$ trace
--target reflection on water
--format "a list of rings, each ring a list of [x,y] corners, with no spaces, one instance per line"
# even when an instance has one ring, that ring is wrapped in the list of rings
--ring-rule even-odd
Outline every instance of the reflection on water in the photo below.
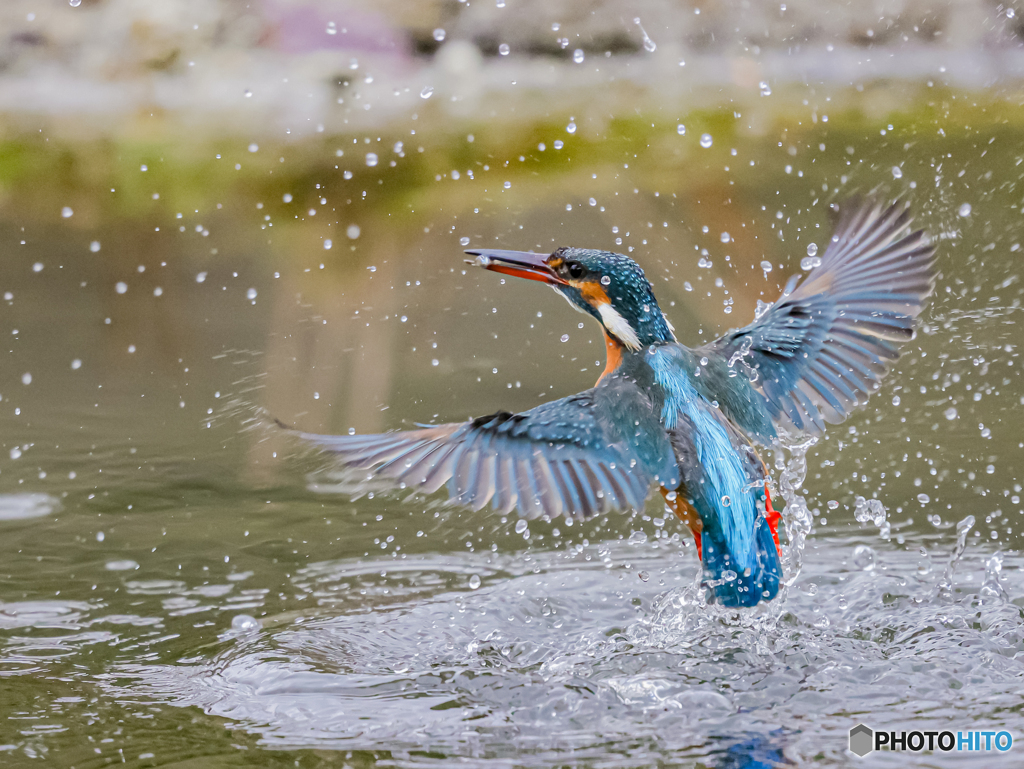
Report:
[[[338,160],[343,136],[300,147],[266,145],[236,173],[233,156],[191,164],[156,150],[82,148],[48,184],[7,185],[0,209],[0,332],[8,350],[0,383],[0,674],[7,730],[0,758],[81,767],[183,763],[236,766],[247,750],[265,765],[321,766],[338,748],[353,765],[423,765],[455,760],[503,764],[647,766],[660,762],[726,767],[845,762],[846,731],[858,721],[885,728],[1020,728],[1015,697],[1021,677],[1021,443],[1011,415],[1021,406],[1019,201],[1013,186],[1021,135],[996,109],[954,122],[930,116],[879,123],[854,116],[814,124],[797,117],[755,131],[737,118],[694,115],[684,136],[662,117],[568,135],[562,122],[511,131],[451,128],[419,146],[409,133],[382,138],[377,166]],[[548,292],[463,267],[465,245],[541,249],[570,244],[629,252],[642,263],[682,340],[695,343],[748,320],[828,237],[827,203],[881,185],[881,194],[903,194],[938,241],[941,278],[918,337],[871,403],[806,451],[806,478],[786,493],[791,537],[807,529],[807,546],[784,600],[738,615],[702,605],[690,538],[654,504],[642,515],[577,524],[507,520],[394,497],[351,499],[325,489],[331,467],[265,423],[264,413],[313,432],[367,431],[517,409],[590,386],[604,365],[600,333]]]

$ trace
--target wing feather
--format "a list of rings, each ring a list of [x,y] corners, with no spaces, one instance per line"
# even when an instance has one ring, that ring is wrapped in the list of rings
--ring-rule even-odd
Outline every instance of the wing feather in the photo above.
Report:
[[[792,279],[783,297],[751,325],[728,334],[699,350],[700,354],[726,361],[742,359],[757,372],[753,386],[762,392],[776,427],[819,433],[827,422],[840,422],[872,392],[877,390],[891,362],[898,358],[901,345],[913,337],[916,319],[935,284],[934,249],[923,230],[906,233],[911,221],[908,207],[898,203],[885,207],[853,199],[841,207],[836,230],[820,262],[799,285]],[[743,418],[743,414],[729,414],[749,433],[764,436],[761,426]]]
[[[502,412],[466,422],[377,435],[327,436],[302,433],[302,437],[334,455],[342,468],[360,482],[379,480],[432,494],[445,486],[451,501],[477,511],[488,505],[504,514],[516,509],[526,518],[563,515],[584,518],[612,510],[640,509],[655,478],[672,476],[662,459],[657,467],[649,467],[645,458],[657,455],[648,444],[639,449],[638,443],[649,438],[649,431],[630,429],[628,439],[613,428],[595,402],[597,388],[517,414]],[[630,397],[640,397],[620,383],[613,394],[618,407]],[[668,461],[675,465],[666,433],[662,435]]]

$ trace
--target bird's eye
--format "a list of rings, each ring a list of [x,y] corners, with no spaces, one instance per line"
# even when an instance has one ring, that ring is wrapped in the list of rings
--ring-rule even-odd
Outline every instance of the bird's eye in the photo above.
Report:
[[[565,264],[565,269],[570,278],[577,280],[583,277],[587,270],[578,262],[570,261]]]

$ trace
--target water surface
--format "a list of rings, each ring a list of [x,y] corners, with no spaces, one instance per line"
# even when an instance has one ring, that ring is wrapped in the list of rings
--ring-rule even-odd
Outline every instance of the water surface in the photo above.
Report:
[[[480,125],[414,139],[402,125],[383,137],[338,136],[298,147],[221,148],[221,159],[185,160],[171,148],[77,146],[66,150],[60,174],[8,176],[0,209],[0,329],[7,351],[0,381],[0,700],[5,718],[0,750],[5,763],[84,767],[297,765],[708,766],[845,765],[847,731],[860,720],[880,729],[1002,729],[1022,737],[1021,439],[1012,416],[1024,405],[1020,376],[1020,129],[999,112],[924,103],[897,117],[779,118],[756,132],[729,112],[688,116],[685,135],[664,117],[568,132],[560,119],[507,133]],[[937,243],[941,277],[918,336],[870,404],[810,449],[803,493],[815,523],[792,587],[772,605],[736,614],[705,607],[695,588],[697,560],[685,529],[652,500],[644,514],[575,524],[537,521],[517,534],[514,519],[449,510],[435,499],[349,498],[331,490],[330,463],[271,426],[266,414],[311,431],[380,430],[522,408],[590,386],[604,365],[600,332],[547,291],[464,267],[466,245],[542,249],[571,244],[628,252],[642,262],[682,340],[695,343],[750,320],[757,300],[770,301],[810,252],[828,243],[828,202],[868,192],[906,198]],[[957,756],[882,754],[875,764],[946,766]],[[52,149],[26,142],[19,150],[29,169],[51,161]],[[984,758],[985,766],[1016,765],[1013,752]],[[883,521],[864,514],[873,498],[888,511]],[[364,137],[381,157],[368,167]]]

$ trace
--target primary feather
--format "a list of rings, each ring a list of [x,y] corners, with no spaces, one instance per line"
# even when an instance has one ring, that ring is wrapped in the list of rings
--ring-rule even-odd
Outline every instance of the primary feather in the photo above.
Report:
[[[587,518],[615,510],[641,509],[654,482],[673,488],[678,484],[678,473],[668,437],[660,425],[660,402],[651,399],[630,376],[607,377],[595,388],[518,413],[500,412],[466,422],[377,435],[328,436],[304,433],[300,437],[335,454],[344,468],[368,478],[384,478],[403,487],[433,492],[445,485],[451,501],[478,510],[489,504],[504,514],[516,508],[527,519],[543,515]]]
[[[934,250],[922,230],[905,234],[911,221],[906,207],[897,203],[885,208],[854,200],[844,204],[833,236],[820,262],[796,288],[792,287],[752,325],[732,331],[697,352],[746,372],[753,381],[754,389],[764,396],[767,412],[775,426],[796,432],[821,433],[825,424],[841,422],[877,388],[892,362],[899,356],[900,345],[913,337],[915,321],[935,284]],[[723,406],[746,431],[763,436],[765,423],[750,418],[726,399]]]

